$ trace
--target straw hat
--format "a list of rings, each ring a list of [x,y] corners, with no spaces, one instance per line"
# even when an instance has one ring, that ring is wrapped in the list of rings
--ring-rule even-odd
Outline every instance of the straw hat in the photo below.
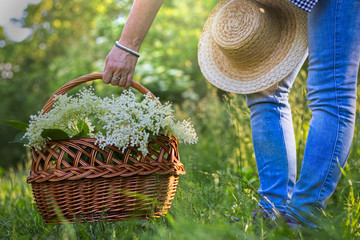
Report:
[[[198,59],[201,70],[208,81],[217,87],[228,92],[247,94],[262,91],[274,85],[288,75],[302,60],[307,51],[307,16],[306,12],[298,8],[287,0],[221,0],[216,6],[208,18],[203,29],[198,46]]]

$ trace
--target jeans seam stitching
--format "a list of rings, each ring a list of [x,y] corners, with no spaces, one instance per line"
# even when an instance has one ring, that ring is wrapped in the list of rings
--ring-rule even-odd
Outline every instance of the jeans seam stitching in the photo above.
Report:
[[[284,149],[287,156],[288,154],[288,150],[285,143],[285,137],[283,129],[282,118],[281,119],[282,112],[281,114],[281,110],[277,105],[277,107],[279,114],[280,123],[281,129],[281,133],[283,137],[282,146]],[[288,161],[286,161],[286,166],[288,170],[287,175],[286,192],[286,196],[285,206],[286,206],[288,198],[287,197],[288,197],[289,181],[289,165]],[[288,160],[290,159],[286,159]]]
[[[338,114],[337,134],[334,146],[333,152],[325,178],[323,182],[319,191],[317,199],[312,206],[316,206],[321,201],[323,193],[323,190],[328,181],[329,177],[332,173],[334,160],[334,156],[337,148],[337,145],[339,137],[340,114],[337,92],[337,74],[336,70],[337,60],[336,62],[337,53],[336,48],[337,50],[337,37],[336,39],[337,26],[338,16],[337,18],[338,6],[338,1],[336,1],[335,13],[335,21],[336,21],[334,25],[334,42],[333,49],[334,53],[333,66],[333,72],[335,92],[335,100],[337,108]]]

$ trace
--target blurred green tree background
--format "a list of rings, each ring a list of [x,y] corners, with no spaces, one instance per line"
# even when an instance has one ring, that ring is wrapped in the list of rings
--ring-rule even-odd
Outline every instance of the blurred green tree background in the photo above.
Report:
[[[0,108],[0,120],[15,120],[28,121],[31,114],[36,114],[54,91],[68,81],[84,74],[103,71],[105,57],[119,37],[133,2],[129,0],[114,1],[110,0],[76,0],[70,1],[42,0],[39,4],[29,5],[23,18],[14,20],[33,31],[32,35],[23,41],[17,42],[7,38],[2,28],[0,28],[0,40],[2,44],[0,51],[0,94],[2,101]],[[170,101],[177,105],[187,99],[197,101],[205,96],[209,87],[202,76],[197,63],[197,42],[203,25],[216,0],[202,1],[185,0],[181,1],[166,0],[141,48],[141,54],[136,71],[135,80],[141,82],[164,101]],[[10,144],[17,132],[3,124],[0,124],[0,165],[4,168],[15,165],[26,160],[25,148],[17,144]],[[103,85],[99,82],[96,88],[101,94],[114,94],[120,90]]]

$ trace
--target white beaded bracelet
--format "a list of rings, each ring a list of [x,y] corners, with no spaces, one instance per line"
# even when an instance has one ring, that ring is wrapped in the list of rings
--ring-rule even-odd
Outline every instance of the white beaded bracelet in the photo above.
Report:
[[[137,57],[140,57],[140,54],[137,52],[126,47],[122,45],[117,41],[115,42],[115,46],[133,55]]]

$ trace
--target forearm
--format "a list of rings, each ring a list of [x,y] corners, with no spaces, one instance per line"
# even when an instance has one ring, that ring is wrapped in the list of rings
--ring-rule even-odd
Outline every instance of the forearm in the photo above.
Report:
[[[140,47],[152,24],[164,0],[135,0],[119,40],[120,44],[134,51],[139,52]],[[106,58],[103,78],[103,82],[108,84],[117,85],[126,88],[130,87],[133,79],[134,70],[137,62],[137,57],[127,51],[114,46]]]
[[[125,26],[122,32],[119,42],[125,46],[135,51],[139,51],[141,45],[150,28],[152,23],[156,16],[164,0],[135,0],[128,18],[126,22]]]

